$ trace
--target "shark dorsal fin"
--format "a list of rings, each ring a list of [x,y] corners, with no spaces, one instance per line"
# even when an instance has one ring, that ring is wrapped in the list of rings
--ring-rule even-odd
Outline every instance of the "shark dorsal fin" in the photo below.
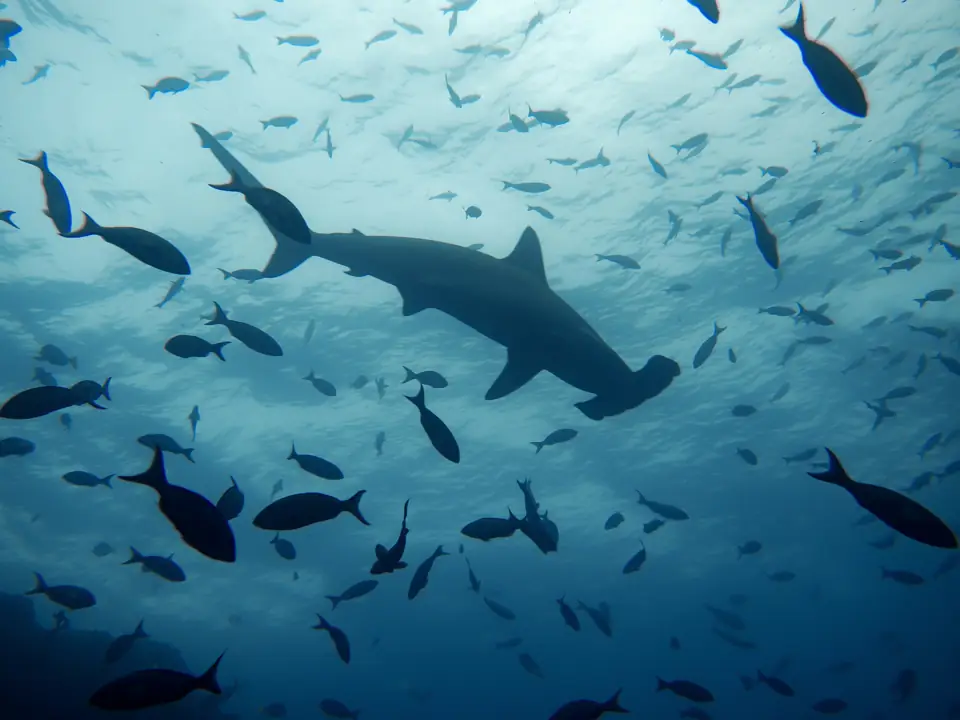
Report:
[[[546,285],[547,284],[540,242],[536,233],[531,227],[527,227],[513,250],[503,261],[525,271]]]
[[[365,234],[355,228],[353,228],[351,234],[356,235],[362,236]]]

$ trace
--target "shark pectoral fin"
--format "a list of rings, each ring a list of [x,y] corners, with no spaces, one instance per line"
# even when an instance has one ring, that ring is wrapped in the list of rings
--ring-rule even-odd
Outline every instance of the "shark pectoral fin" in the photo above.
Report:
[[[531,227],[527,227],[512,252],[508,255],[502,261],[526,272],[543,282],[544,285],[548,285],[545,272],[541,247],[539,239],[536,233]]]
[[[402,313],[405,317],[413,315],[431,307],[430,303],[425,299],[417,295],[417,293],[408,289],[405,290],[398,288],[403,302]]]
[[[375,554],[379,562],[383,562],[388,556],[388,551],[386,547],[381,544],[377,544],[375,548]]]
[[[506,366],[485,395],[485,400],[494,400],[502,398],[516,391],[535,377],[544,368],[531,356],[508,349],[508,357]]]

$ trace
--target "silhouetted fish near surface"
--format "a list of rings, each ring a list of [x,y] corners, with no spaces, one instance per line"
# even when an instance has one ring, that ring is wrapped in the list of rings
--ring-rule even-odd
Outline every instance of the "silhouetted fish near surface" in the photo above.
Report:
[[[638,504],[648,507],[653,512],[658,515],[667,519],[679,521],[689,519],[689,515],[681,509],[675,506],[647,499],[639,490],[635,490],[638,496]]]
[[[617,528],[624,520],[623,514],[619,512],[615,512],[607,519],[604,525],[604,530],[609,530]]]
[[[61,236],[69,238],[79,238],[93,236],[101,237],[106,242],[119,248],[141,262],[164,272],[181,275],[188,275],[192,272],[186,257],[169,241],[151,232],[139,228],[127,227],[103,227],[96,223],[87,213],[83,213],[83,223],[78,230],[71,232],[62,232]]]
[[[166,476],[162,449],[154,446],[154,456],[150,467],[142,473],[134,476],[119,476],[119,479],[148,486],[159,494],[158,507],[178,532],[185,543],[214,560],[231,563],[236,560],[236,546],[233,533],[226,519],[209,500],[194,491],[169,483]]]
[[[449,553],[445,552],[442,545],[439,545],[431,556],[430,556],[418,566],[414,574],[408,589],[408,599],[412,600],[427,586],[430,572],[434,563],[439,557],[449,555]]]
[[[737,199],[747,210],[754,234],[756,244],[762,256],[769,266],[775,270],[780,267],[780,261],[778,249],[778,238],[768,227],[764,218],[754,207],[752,197],[749,193],[745,199],[737,195]]]
[[[244,185],[236,173],[231,172],[229,183],[219,185],[211,184],[211,188],[227,192],[237,192],[243,195],[247,203],[259,213],[266,223],[285,236],[298,243],[309,245],[311,241],[311,232],[298,208],[287,198],[274,190],[264,187]]]
[[[700,368],[712,354],[716,346],[719,335],[726,330],[726,327],[719,327],[716,321],[714,327],[713,334],[704,341],[698,349],[693,360],[693,368]]]
[[[0,440],[0,458],[13,456],[22,457],[33,453],[36,448],[35,444],[31,441],[17,437],[7,437]]]
[[[101,478],[91,473],[84,471],[71,471],[63,475],[62,479],[70,484],[83,487],[95,487],[101,485],[112,487],[110,480],[115,476],[113,474],[107,475]]]
[[[428,370],[417,373],[411,370],[407,367],[403,366],[406,375],[402,383],[406,383],[412,381],[416,381],[423,385],[438,389],[447,388],[448,382],[445,377],[438,372],[432,370]]]
[[[756,466],[758,463],[758,459],[755,453],[749,449],[745,448],[737,448],[736,452],[746,463],[752,466]]]
[[[181,455],[191,462],[195,462],[192,457],[193,448],[183,448],[179,443],[169,436],[164,434],[147,434],[138,438],[137,442],[142,445],[151,449],[158,449],[168,453]]]
[[[698,9],[702,15],[712,23],[717,25],[720,15],[717,0],[687,0],[688,3]]]
[[[49,170],[47,153],[42,150],[36,159],[20,159],[20,161],[38,168],[42,175],[42,185],[46,199],[46,206],[44,212],[51,220],[59,233],[65,235],[70,232],[72,225],[71,209],[66,191],[60,180]]]
[[[445,458],[454,463],[460,463],[460,451],[459,446],[453,434],[441,419],[426,407],[424,386],[422,384],[418,393],[415,397],[403,396],[417,407],[420,413],[420,421],[423,428],[435,449]]]
[[[640,264],[633,258],[628,256],[615,254],[611,255],[605,254],[595,254],[597,261],[605,260],[617,265],[625,269],[638,270],[641,268]]]
[[[748,417],[756,413],[756,408],[750,405],[735,405],[731,411],[733,416],[738,417]]]
[[[181,292],[185,282],[185,277],[181,277],[171,283],[170,287],[163,298],[155,307],[162,308],[171,300]]]
[[[46,596],[50,601],[72,610],[77,610],[92,607],[96,604],[96,599],[90,591],[82,587],[70,585],[59,585],[51,586],[46,583],[42,575],[35,572],[36,586],[24,594],[29,595],[41,594]]]
[[[762,550],[762,546],[760,542],[753,540],[745,542],[743,545],[738,546],[738,559],[742,558],[745,555],[753,555],[758,553]]]
[[[593,608],[578,600],[577,609],[586,612],[596,626],[602,633],[608,637],[612,637],[612,628],[610,612],[610,608],[607,603],[601,602],[597,608]]]
[[[852,495],[859,505],[890,527],[904,535],[921,543],[935,547],[954,549],[958,547],[958,541],[952,530],[934,514],[918,503],[896,491],[880,486],[854,481],[849,477],[835,454],[827,447],[830,465],[827,471],[820,473],[807,473],[813,478],[842,487]]]
[[[484,595],[483,601],[492,612],[503,619],[510,620],[516,620],[516,614],[509,608],[485,596]]]
[[[305,380],[311,383],[318,392],[329,397],[335,397],[337,393],[335,386],[325,379],[319,378],[315,375],[312,369],[307,376],[303,378]]]
[[[270,544],[274,546],[275,550],[279,556],[287,560],[295,560],[297,555],[295,546],[288,540],[279,537],[279,532],[277,532],[275,536],[270,540]]]
[[[230,341],[211,343],[204,339],[196,336],[182,334],[171,337],[164,345],[164,350],[171,354],[181,358],[202,358],[213,354],[222,361],[226,361],[222,350]]]
[[[379,585],[379,581],[375,580],[364,580],[356,583],[339,595],[326,595],[325,597],[332,602],[332,611],[342,602],[357,599],[370,593]]]
[[[782,33],[798,45],[804,63],[824,97],[839,109],[856,117],[863,118],[868,115],[868,103],[863,89],[856,75],[835,52],[816,41],[807,39],[803,4],[801,1],[796,22],[792,26],[780,28]]]
[[[263,509],[253,520],[253,525],[263,530],[284,531],[299,529],[313,524],[332,520],[344,512],[350,513],[365,525],[369,525],[360,510],[359,503],[366,491],[362,489],[344,501],[322,493],[310,492],[290,495],[273,502]]]
[[[625,564],[622,570],[622,574],[630,574],[639,571],[646,561],[647,557],[646,549],[641,541],[641,547]]]
[[[140,670],[116,679],[99,688],[89,699],[88,704],[99,709],[114,711],[137,710],[178,702],[195,690],[204,690],[216,695],[222,694],[217,678],[217,671],[224,654],[221,654],[209,669],[200,676],[196,676],[173,670],[158,668]]]
[[[78,367],[78,357],[69,357],[63,350],[56,346],[51,344],[47,344],[42,346],[39,352],[33,359],[46,362],[56,366],[64,367],[69,365],[75,369]]]
[[[409,498],[404,505],[402,524],[397,540],[391,548],[387,548],[381,544],[377,544],[375,548],[376,559],[369,572],[374,575],[391,573],[396,570],[406,568],[408,564],[402,560],[406,546],[406,540],[409,533],[407,522],[409,503]]]
[[[576,700],[565,704],[552,714],[548,720],[599,720],[605,713],[615,713],[622,714],[630,712],[619,704],[619,698],[622,690],[618,690],[610,699],[602,702],[586,699]]]
[[[314,629],[328,632],[335,647],[337,653],[341,659],[345,664],[349,664],[351,655],[350,644],[347,636],[344,631],[326,621],[323,616],[317,613],[318,624],[312,627]]]
[[[215,310],[214,317],[205,325],[223,325],[233,337],[252,350],[264,355],[278,357],[283,355],[282,348],[271,336],[262,330],[248,323],[229,319],[226,313],[217,302],[214,302]]]
[[[216,503],[216,507],[228,522],[239,516],[243,509],[245,502],[245,498],[236,481],[232,476],[230,476],[231,486],[224,492]]]
[[[136,627],[133,633],[118,635],[108,646],[105,652],[104,663],[109,664],[115,663],[123,657],[129,652],[136,640],[150,637],[143,629],[143,620],[141,620]]]
[[[561,615],[566,625],[575,631],[580,631],[581,627],[580,621],[575,612],[565,601],[565,596],[557,600]]]
[[[495,539],[511,537],[521,526],[521,521],[508,509],[508,519],[487,517],[476,520],[469,523],[462,528],[461,533],[466,536],[486,542]]]
[[[323,700],[319,704],[320,710],[328,717],[338,720],[359,720],[360,710],[350,710],[345,704],[340,701],[335,699],[328,698]]]
[[[172,558],[172,556],[145,556],[132,547],[130,547],[131,555],[130,559],[121,564],[125,565],[136,564],[141,564],[143,571],[152,573],[170,582],[182,582],[186,580],[186,576],[183,570]]]
[[[657,691],[669,690],[678,696],[691,701],[700,703],[713,701],[714,697],[710,691],[703,687],[693,682],[685,680],[667,681],[657,677]]]
[[[536,454],[540,452],[543,447],[555,445],[568,442],[575,438],[579,433],[575,430],[566,428],[553,431],[542,441],[535,441],[530,443],[536,448]]]
[[[0,418],[19,420],[34,419],[63,410],[75,404],[75,397],[71,389],[57,386],[39,386],[23,391],[9,398],[0,409]]]
[[[302,469],[311,474],[324,479],[335,480],[343,479],[344,476],[341,470],[334,464],[317,456],[297,453],[294,443],[287,459],[295,460]]]

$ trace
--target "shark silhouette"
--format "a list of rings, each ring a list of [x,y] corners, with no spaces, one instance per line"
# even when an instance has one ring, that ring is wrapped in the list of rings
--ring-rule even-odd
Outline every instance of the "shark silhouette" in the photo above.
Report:
[[[432,308],[446,313],[508,349],[506,366],[485,395],[486,400],[500,399],[518,390],[542,371],[547,371],[564,382],[596,397],[575,404],[582,413],[593,420],[618,415],[663,392],[681,371],[677,362],[655,354],[642,369],[634,372],[582,317],[548,286],[540,243],[534,229],[527,227],[511,254],[501,260],[464,247],[432,240],[389,236],[368,236],[355,229],[349,233],[312,233],[309,246],[292,241],[267,224],[278,245],[263,272],[263,278],[276,278],[293,270],[311,257],[320,257],[347,268],[347,274],[359,277],[370,276],[395,286],[401,295],[404,317]],[[234,173],[248,188],[264,186],[205,129],[193,123],[195,131],[225,169]]]

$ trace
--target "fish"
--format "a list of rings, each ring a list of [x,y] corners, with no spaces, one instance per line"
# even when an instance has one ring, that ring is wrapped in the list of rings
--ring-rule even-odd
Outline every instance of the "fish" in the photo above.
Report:
[[[412,600],[427,586],[429,578],[429,573],[432,568],[434,563],[439,557],[449,555],[449,553],[445,552],[442,545],[439,545],[433,553],[417,567],[408,589],[408,599]]]
[[[535,212],[545,218],[550,220],[555,219],[554,214],[550,211],[540,206],[534,206],[528,205],[526,210]]]
[[[71,610],[85,609],[96,605],[96,598],[90,591],[79,586],[69,585],[48,585],[41,574],[34,572],[36,584],[34,588],[24,594],[29,595],[42,594],[52,602]]]
[[[393,23],[408,33],[414,35],[423,35],[423,30],[419,27],[409,23],[402,22],[393,17]]]
[[[688,3],[699,10],[702,15],[713,24],[717,24],[719,20],[720,16],[717,0],[687,0]]]
[[[458,196],[457,193],[450,191],[446,191],[444,192],[430,197],[429,200],[445,200],[450,201]]]
[[[299,47],[311,47],[319,44],[319,40],[316,37],[307,35],[292,35],[294,36],[277,37],[277,45],[285,45],[283,44]]]
[[[213,355],[225,362],[225,358],[223,354],[223,349],[230,341],[211,343],[202,338],[191,335],[180,334],[169,338],[164,345],[164,350],[171,354],[181,358],[201,358]]]
[[[595,254],[597,261],[608,261],[625,269],[637,270],[641,269],[639,263],[634,259],[628,256],[620,255]]]
[[[464,209],[465,215],[469,220],[471,218],[476,219],[482,216],[482,211],[479,207],[475,206],[470,206]]]
[[[152,573],[170,582],[182,582],[186,580],[186,575],[180,566],[172,560],[172,555],[167,557],[161,556],[146,556],[137,551],[134,547],[130,546],[131,555],[130,559],[121,564],[125,565],[136,564],[141,564],[143,571]]]
[[[755,453],[749,449],[745,448],[737,448],[736,452],[746,463],[752,466],[756,466],[758,463],[758,459]]]
[[[680,521],[689,519],[689,515],[684,511],[678,507],[657,501],[647,499],[639,490],[635,490],[638,496],[638,504],[646,507],[656,514],[664,518],[671,520]]]
[[[780,267],[780,260],[778,248],[778,238],[769,228],[762,214],[755,209],[751,195],[749,193],[745,199],[737,195],[737,200],[746,208],[754,232],[755,242],[762,256],[769,266],[775,270]]]
[[[257,10],[259,11],[254,11],[241,15],[234,13],[234,17],[235,19],[247,22],[254,22],[266,17],[266,12],[261,10]]]
[[[550,446],[568,442],[576,437],[578,433],[576,430],[566,428],[564,429],[556,430],[548,434],[544,440],[538,442],[536,441],[529,443],[536,448],[536,455],[546,446]]]
[[[230,475],[231,486],[227,488],[218,500],[216,504],[216,508],[223,516],[228,521],[235,519],[241,514],[245,503],[245,497],[234,477]]]
[[[892,529],[920,543],[935,547],[954,549],[958,547],[956,535],[942,520],[922,505],[895,490],[880,486],[856,481],[851,479],[832,450],[826,448],[829,459],[829,467],[825,472],[808,473],[811,477],[826,483],[837,485],[850,493],[858,504]]]
[[[133,633],[120,635],[113,639],[105,651],[104,660],[104,664],[112,664],[123,658],[131,649],[136,640],[150,637],[143,629],[144,620],[140,620]]]
[[[794,318],[795,323],[803,322],[815,324],[821,326],[830,326],[834,324],[834,321],[828,317],[819,309],[810,310],[804,307],[800,302],[796,303],[798,310]]]
[[[622,570],[622,575],[631,574],[640,570],[647,558],[646,549],[641,540],[641,548],[632,556],[628,560],[625,564]]]
[[[925,582],[923,577],[911,571],[894,569],[889,569],[885,567],[881,569],[881,579],[890,579],[899,584],[913,586],[924,584]]]
[[[171,274],[184,275],[191,275],[191,269],[187,259],[179,249],[167,240],[149,231],[132,227],[102,227],[84,211],[82,227],[74,231],[61,232],[62,236],[68,238],[78,238],[98,236],[108,243],[122,250],[146,265]]]
[[[152,100],[157,94],[169,94],[174,95],[182,93],[190,88],[190,84],[187,80],[177,77],[165,77],[158,81],[153,86],[145,85],[140,86],[148,93],[148,100]]]
[[[574,167],[575,172],[579,173],[581,170],[590,169],[596,167],[608,167],[611,163],[610,159],[604,155],[602,146],[601,148],[596,156],[580,163]]]
[[[548,720],[596,720],[606,713],[628,713],[629,711],[620,705],[619,699],[622,689],[618,689],[610,699],[600,702],[587,699],[581,699],[566,703],[553,713]]]
[[[604,530],[610,530],[615,528],[619,526],[624,520],[624,516],[619,512],[615,512],[608,518],[604,525]]]
[[[192,440],[195,441],[196,439],[196,431],[198,423],[200,419],[199,407],[196,405],[194,405],[188,417],[191,426],[192,436]]]
[[[938,289],[927,292],[923,298],[918,298],[914,300],[922,309],[928,302],[945,302],[954,296],[955,291],[951,289]]]
[[[731,412],[734,417],[748,417],[752,415],[757,411],[755,407],[750,405],[739,404],[734,406]]]
[[[383,455],[383,447],[386,439],[386,435],[384,431],[379,431],[375,438],[374,446],[378,457]]]
[[[369,579],[357,582],[339,595],[325,595],[326,599],[330,600],[332,604],[331,610],[335,610],[340,603],[346,601],[354,600],[364,596],[372,592],[380,583],[376,580]]]
[[[868,102],[862,86],[857,76],[835,52],[815,40],[807,39],[803,4],[801,1],[797,18],[793,25],[781,27],[781,32],[796,43],[801,52],[803,62],[823,96],[837,108],[855,117],[864,118],[868,115]]]
[[[161,301],[154,307],[162,308],[171,300],[181,292],[186,278],[181,277],[172,282],[170,287]]]
[[[458,308],[485,308],[481,315],[491,321],[480,332],[508,349],[508,365],[484,397],[491,401],[511,394],[545,370],[595,396],[575,405],[585,416],[598,421],[633,409],[663,392],[681,372],[675,360],[654,354],[640,371],[631,371],[622,360],[577,313],[549,288],[544,271],[539,237],[528,227],[506,261],[432,240],[354,234],[313,234],[311,246],[302,246],[276,236],[278,246],[263,274],[274,278],[287,273],[310,257],[320,257],[350,268],[354,274],[378,277],[400,288],[406,317],[431,307],[480,325],[473,313]],[[258,182],[222,145],[212,145],[210,149],[227,170],[235,170],[248,187]],[[504,302],[500,289],[508,282],[513,289],[513,297],[504,313],[493,310]],[[428,279],[442,276],[451,280],[440,288],[430,284]],[[212,141],[206,129],[193,125],[201,139]],[[559,346],[545,344],[545,337],[564,339]],[[398,272],[397,256],[408,260]]]
[[[361,104],[370,102],[376,99],[374,95],[367,93],[361,93],[348,96],[339,96],[342,102],[354,104]]]
[[[818,199],[807,204],[800,208],[789,222],[790,227],[803,220],[813,216],[818,212],[824,201],[822,199]]]
[[[343,512],[348,512],[364,525],[369,525],[361,512],[359,504],[366,490],[360,490],[345,501],[322,493],[310,492],[291,495],[272,502],[255,517],[253,523],[258,528],[275,532],[295,530],[317,523],[333,520]]]
[[[742,558],[745,555],[754,555],[761,551],[762,547],[761,543],[751,540],[753,541],[748,541],[742,545],[738,546],[738,559]]]
[[[261,354],[274,357],[283,356],[283,351],[279,344],[268,334],[259,328],[244,322],[229,319],[226,313],[218,303],[214,301],[214,317],[204,324],[208,326],[217,325],[223,325],[233,337],[252,350]]]
[[[707,144],[709,138],[707,133],[699,133],[699,134],[692,136],[679,144],[671,145],[678,155],[683,150],[691,151]]]
[[[712,702],[714,698],[713,694],[705,688],[693,682],[685,680],[666,681],[657,676],[657,691],[669,690],[678,696],[693,702]]]
[[[666,170],[662,164],[658,161],[648,152],[647,157],[650,164],[654,172],[665,179],[668,179],[668,175]]]
[[[784,681],[777,677],[765,675],[762,671],[757,670],[757,678],[758,684],[762,684],[766,685],[779,695],[787,697],[791,697],[795,695],[795,691]]]
[[[288,540],[279,537],[279,533],[278,531],[270,541],[279,556],[287,560],[295,560],[297,555],[295,546]]]
[[[0,439],[0,458],[9,457],[23,457],[34,452],[37,446],[31,441],[23,438],[13,436]]]
[[[528,104],[528,118],[532,118],[544,125],[554,127],[563,125],[569,122],[569,117],[565,110],[543,110],[535,111]]]
[[[218,82],[229,76],[229,71],[225,70],[216,70],[210,72],[205,75],[195,75],[195,80],[198,82]]]
[[[656,531],[663,527],[665,523],[661,518],[655,518],[643,524],[643,530],[645,534],[651,534]]]
[[[213,664],[201,676],[194,676],[183,672],[161,668],[155,668],[140,670],[113,680],[97,689],[88,700],[88,704],[93,707],[109,711],[138,710],[178,702],[195,690],[203,690],[216,695],[223,694],[217,679],[217,671],[224,655],[222,653]]]
[[[406,545],[406,539],[409,532],[407,525],[407,519],[409,504],[409,498],[404,505],[403,520],[398,538],[394,545],[389,549],[379,543],[375,548],[376,559],[369,572],[374,575],[391,573],[396,570],[407,568],[407,563],[402,560]]]
[[[137,441],[140,444],[153,450],[158,448],[164,452],[182,455],[191,462],[195,462],[192,457],[193,448],[184,448],[180,446],[178,442],[169,436],[164,434],[148,434],[139,437]]]
[[[448,382],[445,377],[438,372],[432,370],[428,370],[416,373],[405,366],[403,366],[406,376],[402,382],[404,383],[412,381],[416,381],[423,385],[437,389],[441,389],[448,386]]]
[[[212,559],[231,564],[236,561],[236,545],[233,533],[227,521],[217,508],[203,496],[186,488],[169,483],[164,466],[163,452],[159,446],[155,446],[153,460],[149,468],[141,474],[129,476],[117,476],[120,480],[148,486],[159,494],[158,507],[178,532],[185,543]]]
[[[312,369],[307,376],[303,378],[305,380],[311,383],[316,390],[322,394],[329,397],[335,397],[337,394],[336,387],[330,382],[315,375]]]
[[[586,612],[596,626],[602,633],[608,637],[612,637],[612,629],[609,604],[601,602],[597,608],[593,608],[578,600],[577,609]]]
[[[631,120],[636,114],[636,110],[631,110],[624,114],[621,118],[618,124],[616,134],[619,135],[621,130],[625,124]]]
[[[714,322],[713,334],[709,337],[701,344],[696,353],[693,362],[693,368],[700,368],[712,354],[716,346],[719,335],[727,329],[723,327],[718,326],[717,322]]]
[[[20,161],[37,168],[41,171],[41,182],[46,201],[44,212],[52,221],[59,234],[63,236],[70,232],[72,225],[71,209],[68,196],[62,183],[59,179],[49,168],[48,157],[46,151],[41,151],[37,157],[32,159],[20,159]]]
[[[384,42],[396,36],[398,31],[392,30],[384,30],[379,32],[372,38],[364,43],[365,45],[365,49],[367,49],[374,44]]]
[[[224,276],[223,280],[232,279],[246,281],[251,284],[263,278],[262,272],[260,270],[252,269],[239,269],[232,271],[228,271],[221,268],[217,268]]]
[[[493,613],[502,618],[508,620],[516,620],[516,614],[509,608],[493,600],[484,595],[483,600],[485,604]]]
[[[264,131],[265,129],[272,127],[286,129],[291,128],[299,122],[298,118],[291,116],[277,116],[264,121],[260,121]]]
[[[503,190],[511,189],[530,194],[539,194],[550,190],[551,186],[548,183],[536,182],[512,183],[507,181],[499,181],[503,183]]]
[[[298,454],[293,443],[288,459],[295,460],[300,467],[307,472],[319,478],[331,480],[339,480],[344,478],[343,472],[334,464],[318,456],[305,454]]]
[[[521,521],[508,509],[508,519],[487,517],[473,521],[462,528],[460,533],[466,536],[486,542],[495,539],[511,537],[521,526]]]
[[[722,70],[726,70],[728,66],[722,56],[718,54],[699,51],[691,48],[686,51],[687,54],[699,60],[705,65],[712,68]]]
[[[579,632],[581,629],[580,621],[575,612],[565,601],[565,596],[557,600],[560,612],[565,624],[575,631]]]
[[[221,184],[209,184],[211,188],[226,192],[235,192],[243,195],[247,203],[257,211],[268,225],[292,240],[299,243],[309,245],[311,241],[311,232],[298,208],[287,198],[274,190],[263,187],[249,187],[244,185],[236,173],[231,172],[229,183]]]
[[[460,448],[453,434],[444,422],[434,413],[425,406],[425,387],[421,384],[419,392],[416,396],[405,396],[420,412],[420,423],[435,449],[446,459],[456,464],[460,462]]]
[[[115,476],[110,474],[103,477],[99,477],[91,473],[84,471],[70,471],[61,476],[64,481],[75,486],[86,487],[94,487],[102,485],[112,489],[111,479]]]

